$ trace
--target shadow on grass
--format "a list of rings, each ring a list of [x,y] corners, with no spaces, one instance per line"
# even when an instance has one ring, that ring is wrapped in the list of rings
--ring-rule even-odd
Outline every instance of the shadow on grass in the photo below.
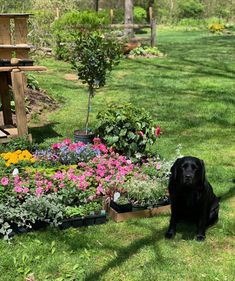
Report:
[[[117,254],[116,258],[107,263],[103,268],[86,276],[85,281],[93,281],[100,280],[103,274],[104,274],[109,270],[113,268],[121,266],[121,265],[136,254],[141,250],[141,248],[155,244],[156,246],[156,242],[163,238],[163,234],[164,228],[159,229],[157,230],[153,227],[147,227],[151,230],[151,234],[140,239],[133,241],[129,246],[120,248],[121,249],[116,250]],[[162,256],[160,255],[160,251],[161,250],[156,247],[155,248],[155,255],[158,261],[158,264],[164,262]],[[138,221],[137,223],[135,220],[135,226],[137,225],[141,227],[145,227],[146,228],[147,226]]]
[[[35,142],[39,144],[43,142],[47,139],[53,138],[56,137],[61,137],[61,135],[59,134],[53,129],[55,125],[59,124],[55,122],[41,126],[37,127],[33,127],[29,128],[29,133],[31,133]]]
[[[233,197],[235,197],[235,185],[231,186],[233,187],[230,187],[228,191],[220,195],[221,199],[219,200],[222,202],[227,200]],[[235,183],[235,180],[232,181]]]

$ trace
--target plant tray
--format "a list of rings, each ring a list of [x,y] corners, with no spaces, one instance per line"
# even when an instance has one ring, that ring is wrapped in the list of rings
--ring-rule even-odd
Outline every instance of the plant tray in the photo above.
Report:
[[[108,214],[115,222],[122,222],[131,219],[148,217],[152,217],[161,214],[169,213],[170,209],[170,205],[164,205],[166,206],[161,206],[154,208],[131,212],[121,213],[116,212],[115,210],[110,207]]]
[[[63,220],[61,225],[58,227],[61,229],[66,229],[72,227],[76,228],[85,226],[96,225],[106,223],[106,214],[102,215],[96,215],[88,216],[83,218],[81,217],[77,217],[66,219]]]

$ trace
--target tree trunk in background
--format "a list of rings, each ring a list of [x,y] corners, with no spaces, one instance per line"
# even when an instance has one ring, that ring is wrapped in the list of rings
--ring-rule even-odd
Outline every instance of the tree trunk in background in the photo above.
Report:
[[[133,24],[133,0],[125,0],[125,24]],[[125,29],[125,33],[129,38],[133,37],[133,29],[127,28]]]
[[[98,12],[99,10],[99,0],[95,0],[95,11]]]
[[[149,11],[150,8],[153,8],[154,2],[154,0],[148,0],[148,3],[146,11],[147,15],[147,22],[150,22],[150,18]]]

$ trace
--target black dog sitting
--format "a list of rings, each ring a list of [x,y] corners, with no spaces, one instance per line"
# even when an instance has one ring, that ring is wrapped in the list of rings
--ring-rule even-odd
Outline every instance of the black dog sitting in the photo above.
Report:
[[[168,239],[173,238],[176,232],[176,224],[182,219],[189,219],[197,224],[197,228],[196,239],[199,241],[203,241],[205,237],[206,228],[218,221],[219,205],[219,198],[217,198],[213,192],[212,187],[205,177],[205,169],[203,161],[194,157],[184,157],[177,159],[171,169],[171,174],[168,187],[171,204],[171,216],[168,230],[164,236]]]

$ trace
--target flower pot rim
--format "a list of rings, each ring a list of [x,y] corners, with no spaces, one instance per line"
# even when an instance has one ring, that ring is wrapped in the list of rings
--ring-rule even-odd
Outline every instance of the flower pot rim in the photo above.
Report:
[[[88,132],[90,131],[86,132],[85,130],[74,130],[74,134],[87,135],[95,135],[94,132]]]

